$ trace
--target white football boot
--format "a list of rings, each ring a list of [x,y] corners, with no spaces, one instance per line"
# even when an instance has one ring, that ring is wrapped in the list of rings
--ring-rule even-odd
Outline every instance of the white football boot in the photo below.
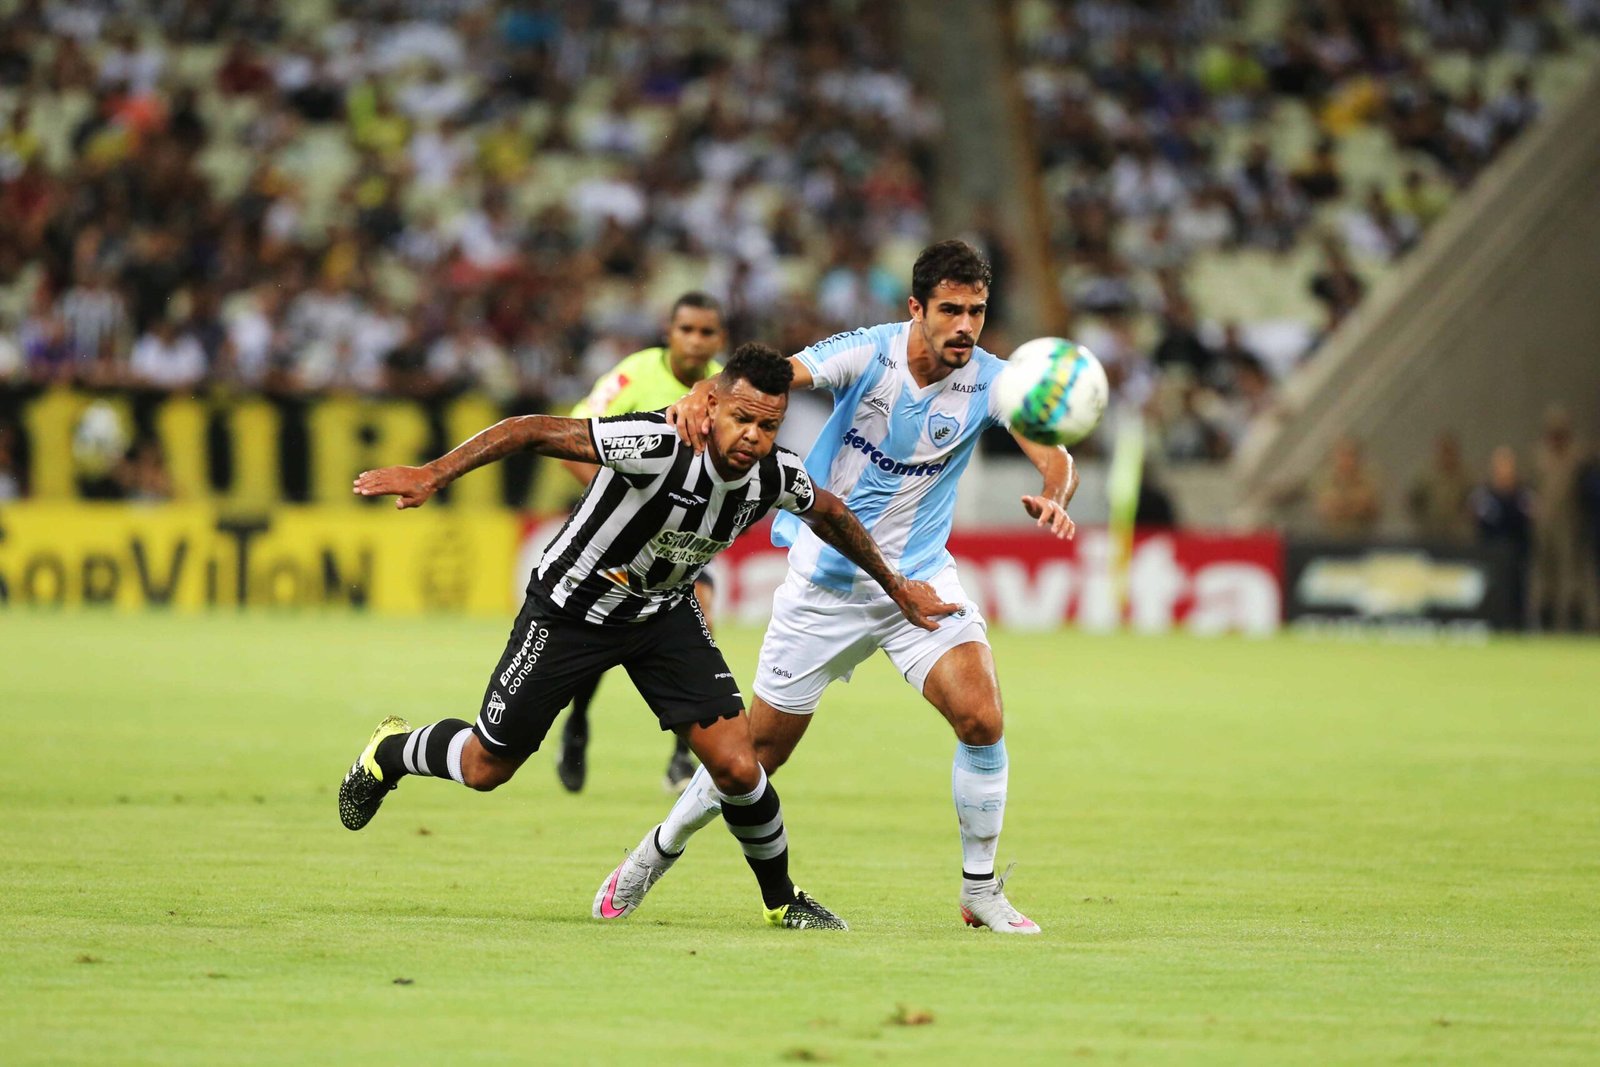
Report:
[[[592,912],[594,918],[604,920],[621,919],[632,913],[643,901],[650,888],[665,874],[681,855],[670,856],[661,851],[656,844],[657,827],[652,827],[641,841],[608,876],[602,883],[594,898]]]
[[[975,928],[986,928],[997,933],[1014,934],[1037,934],[1041,932],[1039,926],[1015,908],[1004,895],[1003,888],[1014,864],[1011,864],[1000,877],[979,881],[964,880],[961,896],[961,912],[964,923]]]

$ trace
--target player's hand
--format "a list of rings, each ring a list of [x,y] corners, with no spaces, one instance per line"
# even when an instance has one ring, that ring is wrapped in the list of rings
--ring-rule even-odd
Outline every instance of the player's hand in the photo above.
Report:
[[[667,408],[665,414],[668,425],[674,427],[683,441],[691,445],[697,452],[703,451],[710,433],[709,398],[712,387],[706,381],[697,384],[690,392]]]
[[[1028,515],[1036,519],[1036,526],[1047,527],[1057,538],[1071,540],[1075,535],[1075,523],[1068,515],[1065,507],[1057,502],[1046,497],[1025,495],[1020,498]]]
[[[353,491],[358,495],[369,496],[397,495],[396,508],[403,509],[421,506],[434,494],[439,487],[432,473],[425,467],[394,466],[364,472],[355,479]]]
[[[917,627],[930,631],[938,629],[937,619],[954,614],[962,610],[962,605],[944,602],[932,585],[924,581],[905,581],[891,595],[907,620]]]

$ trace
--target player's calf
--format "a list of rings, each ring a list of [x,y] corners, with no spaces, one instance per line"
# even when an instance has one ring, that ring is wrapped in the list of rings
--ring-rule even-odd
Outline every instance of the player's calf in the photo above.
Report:
[[[520,765],[520,761],[512,760],[490,753],[470,731],[461,756],[460,766],[463,784],[475,790],[485,792],[493,790],[511,779]]]

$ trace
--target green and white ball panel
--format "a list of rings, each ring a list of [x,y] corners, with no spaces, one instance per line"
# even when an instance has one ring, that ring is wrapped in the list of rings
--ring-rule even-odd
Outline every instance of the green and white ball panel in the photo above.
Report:
[[[1016,348],[997,380],[997,400],[1012,429],[1028,439],[1044,444],[1069,445],[1082,440],[1092,432],[1105,411],[1109,397],[1109,384],[1103,367],[1089,350],[1066,339],[1049,337],[1031,340]]]

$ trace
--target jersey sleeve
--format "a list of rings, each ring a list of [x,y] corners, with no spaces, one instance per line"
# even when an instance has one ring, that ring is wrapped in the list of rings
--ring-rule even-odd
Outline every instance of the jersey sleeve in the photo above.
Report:
[[[595,418],[623,413],[632,410],[632,406],[623,406],[627,401],[632,383],[632,378],[624,369],[617,368],[599,378],[588,395],[573,408],[572,416],[580,418]]]
[[[809,512],[817,500],[815,487],[799,456],[785,449],[780,449],[776,452],[782,484],[776,501],[777,508],[798,514]]]
[[[680,444],[675,428],[667,425],[662,413],[650,412],[593,418],[589,419],[590,431],[599,463],[624,474],[657,474],[671,466]]]
[[[835,392],[859,378],[873,359],[880,346],[880,336],[877,328],[862,328],[835,335],[803,349],[796,356],[811,374],[816,387]]]

